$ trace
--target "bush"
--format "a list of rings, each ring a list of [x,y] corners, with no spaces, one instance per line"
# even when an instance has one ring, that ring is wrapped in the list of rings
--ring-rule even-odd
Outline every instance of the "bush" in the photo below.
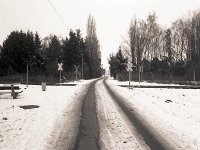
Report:
[[[124,81],[124,78],[121,73],[119,73],[116,75],[116,79],[119,81]]]

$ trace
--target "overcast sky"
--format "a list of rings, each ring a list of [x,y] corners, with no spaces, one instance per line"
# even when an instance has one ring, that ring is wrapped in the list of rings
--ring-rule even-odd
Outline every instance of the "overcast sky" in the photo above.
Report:
[[[196,10],[200,8],[200,0],[50,0],[57,10],[63,19],[67,26],[61,21],[47,0],[0,0],[0,45],[6,39],[7,35],[9,35],[11,31],[16,30],[21,30],[25,31],[30,30],[34,32],[37,30],[41,37],[42,38],[50,34],[50,33],[65,37],[68,36],[69,29],[80,29],[85,37],[87,19],[89,14],[93,15],[96,21],[97,33],[101,46],[102,54],[102,63],[106,66],[108,55],[113,52],[116,52],[122,40],[121,36],[126,38],[131,19],[135,17],[145,19],[149,12],[155,11],[158,17],[158,22],[163,26],[167,27],[176,19],[186,14],[190,11]]]

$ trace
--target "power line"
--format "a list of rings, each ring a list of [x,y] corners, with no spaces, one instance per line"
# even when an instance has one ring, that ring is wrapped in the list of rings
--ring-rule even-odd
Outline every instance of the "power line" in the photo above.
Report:
[[[55,12],[58,17],[67,29],[69,30],[65,22],[55,7],[50,0],[48,0],[49,3]]]

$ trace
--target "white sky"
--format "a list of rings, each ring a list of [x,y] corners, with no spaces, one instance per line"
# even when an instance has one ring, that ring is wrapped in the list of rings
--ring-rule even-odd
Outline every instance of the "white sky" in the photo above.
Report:
[[[149,12],[155,11],[158,17],[158,22],[163,26],[169,26],[171,22],[180,17],[186,14],[190,11],[196,10],[200,8],[200,0],[49,0],[52,2],[67,25],[67,28],[58,17],[48,2],[48,0],[0,0],[0,44],[2,44],[2,41],[6,39],[7,35],[9,35],[11,31],[16,30],[21,30],[25,31],[30,30],[34,32],[37,30],[42,38],[52,33],[57,35],[68,36],[69,29],[80,29],[85,37],[87,18],[91,13],[93,15],[96,21],[97,33],[101,46],[102,54],[102,62],[106,68],[107,66],[107,59],[110,53],[116,52],[122,40],[121,36],[126,38],[131,19],[135,17],[145,19]]]

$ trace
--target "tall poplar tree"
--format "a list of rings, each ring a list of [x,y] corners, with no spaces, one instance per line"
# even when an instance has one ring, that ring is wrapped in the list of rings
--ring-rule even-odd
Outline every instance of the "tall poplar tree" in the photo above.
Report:
[[[90,74],[90,78],[95,78],[100,76],[101,74],[101,55],[99,42],[96,33],[96,23],[94,17],[93,17],[90,15],[89,14],[87,25],[87,35],[85,40],[86,48],[89,54],[89,66]]]

